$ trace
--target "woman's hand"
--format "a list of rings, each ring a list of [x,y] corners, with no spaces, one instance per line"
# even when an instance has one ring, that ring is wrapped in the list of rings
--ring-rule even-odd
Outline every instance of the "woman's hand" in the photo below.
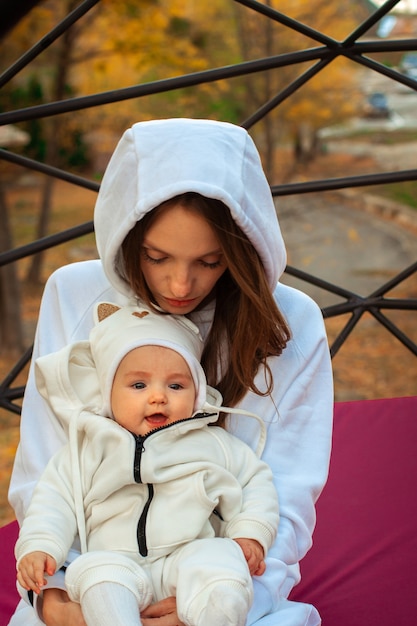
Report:
[[[47,626],[86,626],[81,610],[80,605],[69,600],[68,594],[64,590],[54,589],[45,590],[43,594],[43,620]],[[141,613],[142,626],[185,626],[179,619],[177,614],[175,597],[170,597],[150,606]]]
[[[67,593],[63,590],[54,588],[43,591],[42,608],[43,620],[47,626],[86,626],[81,610],[80,605],[70,600]]]
[[[185,626],[179,619],[177,614],[176,601],[176,597],[169,597],[148,607],[141,613],[142,626]]]

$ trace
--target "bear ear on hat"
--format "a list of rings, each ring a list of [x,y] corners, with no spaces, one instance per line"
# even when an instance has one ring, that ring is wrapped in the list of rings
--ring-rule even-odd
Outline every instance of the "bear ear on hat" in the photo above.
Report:
[[[119,310],[120,310],[120,307],[114,304],[105,302],[102,302],[97,304],[95,312],[95,322],[97,323],[102,321]]]

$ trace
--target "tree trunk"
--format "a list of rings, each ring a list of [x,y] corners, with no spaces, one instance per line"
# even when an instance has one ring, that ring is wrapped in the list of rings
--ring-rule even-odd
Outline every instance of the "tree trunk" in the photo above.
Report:
[[[247,60],[256,57],[268,57],[274,54],[274,44],[272,20],[258,20],[254,29],[254,15],[241,10],[241,7],[235,6],[235,13],[238,42],[243,60]],[[268,180],[272,183],[275,177],[274,164],[275,147],[277,142],[277,124],[273,115],[267,114],[260,122],[256,130],[256,139],[261,156],[264,170]],[[276,91],[274,86],[271,72],[265,71],[258,75],[249,73],[244,79],[249,109],[258,109],[272,98]],[[265,4],[270,7],[272,6],[271,0],[266,0]]]
[[[12,263],[4,266],[0,267],[0,353],[21,353],[24,346],[21,311],[20,287],[18,278],[16,265]],[[0,180],[0,222],[2,226],[0,229],[0,251],[5,251],[10,250],[13,246],[12,238],[9,222],[8,206],[2,183]]]
[[[51,177],[47,177],[44,183],[41,202],[40,212],[36,236],[37,239],[43,238],[47,235],[52,203],[52,194],[55,181]],[[26,277],[26,281],[30,284],[40,284],[42,281],[41,277],[44,254],[45,253],[41,252],[32,256],[31,262]]]
[[[55,78],[52,97],[56,101],[62,100],[64,96],[70,68],[72,50],[75,43],[75,33],[74,26],[63,33],[60,44],[55,71]],[[47,177],[44,184],[37,230],[37,238],[43,238],[48,234],[48,230],[52,205],[52,196],[55,180],[51,177]],[[59,167],[59,143],[62,130],[62,120],[60,116],[55,116],[50,122],[48,129],[45,160],[49,164]],[[41,252],[33,256],[26,278],[28,282],[35,284],[43,282],[41,277],[44,254]],[[69,3],[67,9],[72,9],[74,3]]]
[[[318,143],[317,132],[308,122],[303,122],[298,125],[296,129],[294,141],[294,154],[296,163],[303,165],[306,165],[313,160],[317,156],[319,141]]]

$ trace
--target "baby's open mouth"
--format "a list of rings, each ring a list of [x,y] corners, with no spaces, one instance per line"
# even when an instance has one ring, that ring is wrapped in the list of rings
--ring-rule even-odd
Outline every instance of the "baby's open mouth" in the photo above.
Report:
[[[168,417],[165,415],[161,413],[156,413],[151,415],[150,415],[145,418],[148,423],[152,425],[161,425],[165,423],[167,421]]]

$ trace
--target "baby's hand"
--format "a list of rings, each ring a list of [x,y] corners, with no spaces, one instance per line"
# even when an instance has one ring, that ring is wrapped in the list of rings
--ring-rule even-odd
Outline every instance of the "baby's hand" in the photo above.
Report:
[[[27,554],[20,559],[18,566],[17,579],[21,586],[27,590],[31,590],[38,594],[40,593],[42,587],[48,584],[43,574],[54,575],[56,568],[56,563],[55,559],[45,552],[36,551]]]
[[[254,539],[242,538],[238,538],[234,540],[240,545],[249,567],[250,574],[260,576],[265,572],[266,567],[264,559],[264,552],[260,543]]]

